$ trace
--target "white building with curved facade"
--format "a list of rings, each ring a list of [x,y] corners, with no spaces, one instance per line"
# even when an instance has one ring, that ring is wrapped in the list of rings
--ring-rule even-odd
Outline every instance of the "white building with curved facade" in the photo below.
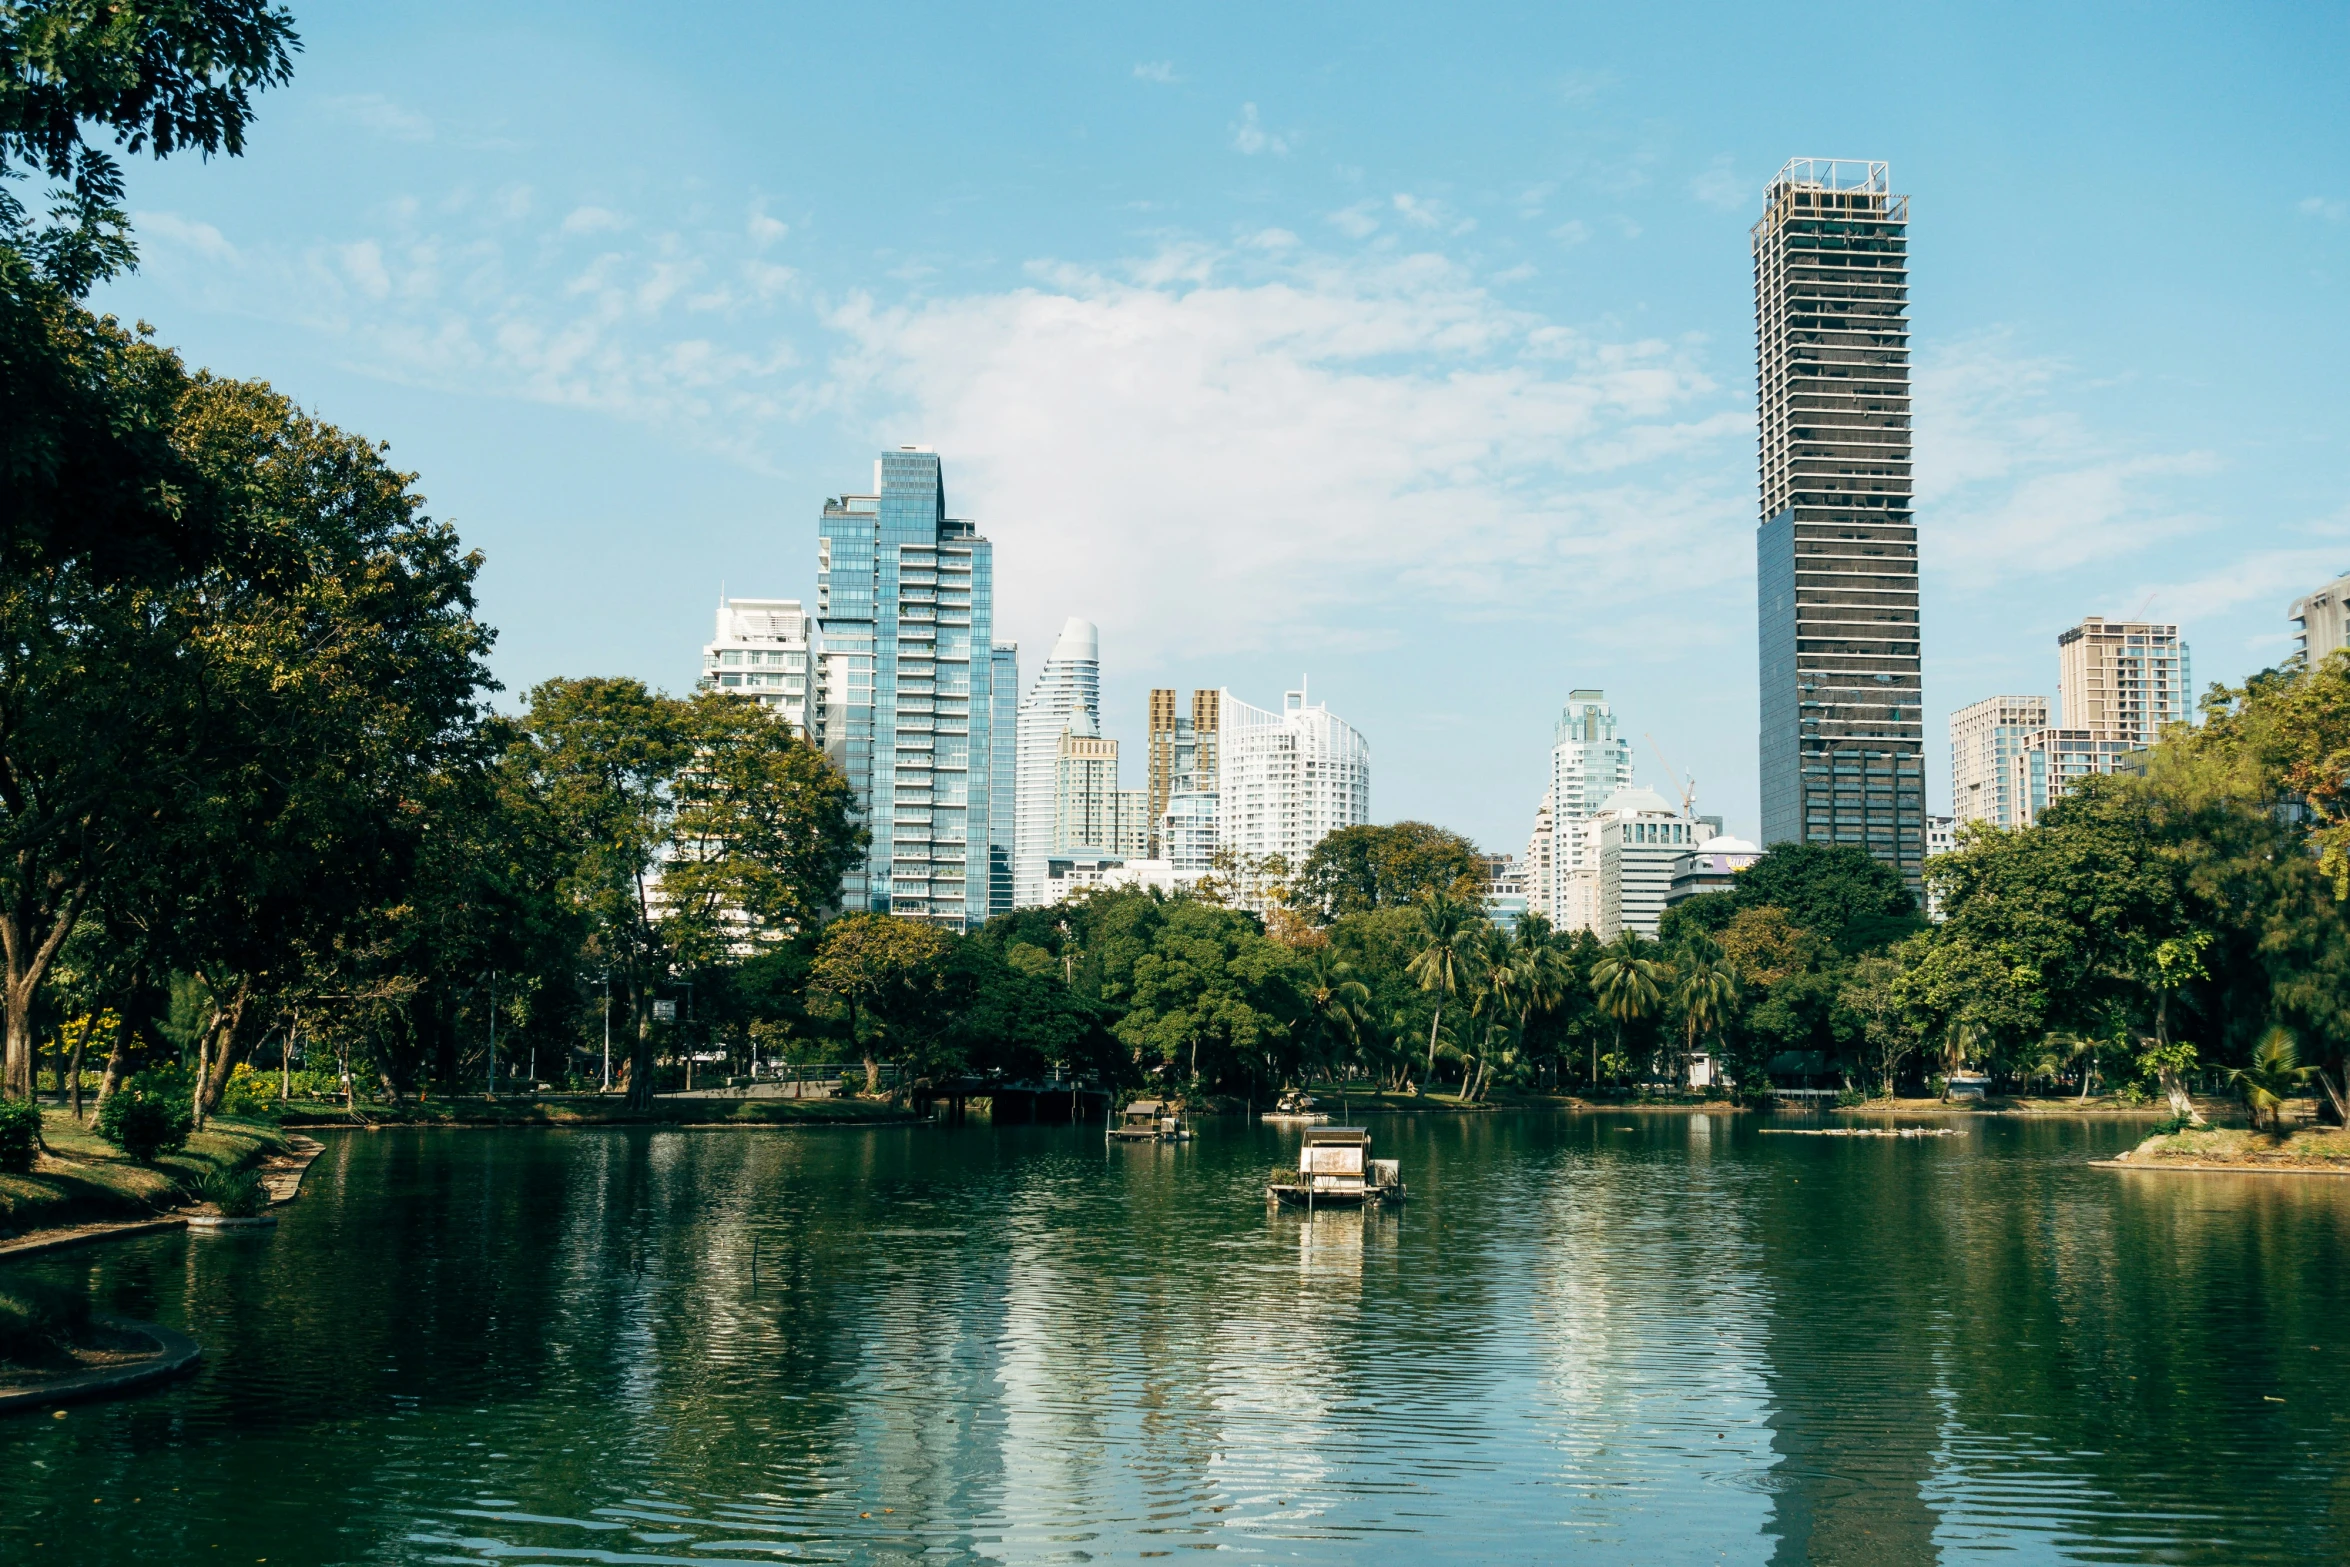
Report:
[[[1075,718],[1083,717],[1090,733],[1098,733],[1100,681],[1099,632],[1092,622],[1074,616],[1066,621],[1045,662],[1019,703],[1016,721],[1017,776],[1012,864],[1014,905],[1018,907],[1040,906],[1054,899],[1048,883],[1048,868],[1055,846],[1061,740]]]
[[[1369,749],[1364,736],[1320,704],[1309,703],[1303,681],[1299,690],[1286,692],[1280,713],[1253,707],[1224,690],[1219,697],[1218,792],[1218,840],[1221,847],[1248,862],[1279,854],[1293,873],[1323,837],[1342,828],[1369,822]]]

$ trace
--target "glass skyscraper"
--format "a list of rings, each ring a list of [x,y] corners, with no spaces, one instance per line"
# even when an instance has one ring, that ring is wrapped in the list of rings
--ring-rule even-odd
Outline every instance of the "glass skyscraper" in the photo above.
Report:
[[[1797,841],[1854,845],[1895,868],[1917,888],[1925,852],[1917,535],[1912,503],[1907,276],[1907,197],[1891,193],[1887,164],[1801,159],[1790,161],[1767,187],[1765,214],[1752,231],[1756,284],[1761,501],[1758,540],[1761,813],[1764,844]]]
[[[994,722],[991,547],[970,522],[947,517],[939,459],[927,450],[905,446],[878,458],[873,493],[829,499],[820,518],[818,604],[825,668],[825,749],[850,780],[859,819],[873,839],[864,863],[844,880],[842,907],[931,920],[961,931],[985,919],[990,906],[989,857]]]

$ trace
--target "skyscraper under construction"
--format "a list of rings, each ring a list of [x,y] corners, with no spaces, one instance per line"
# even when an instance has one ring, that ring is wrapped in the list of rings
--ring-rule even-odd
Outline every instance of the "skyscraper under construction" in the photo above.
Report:
[[[1793,841],[1858,845],[1918,886],[1925,848],[1917,531],[1913,514],[1907,294],[1907,196],[1892,194],[1886,163],[1796,158],[1767,187],[1765,213],[1753,229],[1758,337],[1760,524],[1758,539],[1761,818],[1765,844]]]

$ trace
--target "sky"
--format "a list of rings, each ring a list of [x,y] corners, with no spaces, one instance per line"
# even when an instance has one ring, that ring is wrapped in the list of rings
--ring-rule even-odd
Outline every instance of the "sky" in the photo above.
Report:
[[[1883,159],[1910,205],[1929,806],[1948,810],[1947,713],[1993,693],[2054,693],[2057,633],[2089,613],[2178,621],[2199,683],[2239,680],[2290,652],[2287,602],[2350,566],[2350,7],[2330,6],[1470,6],[424,5],[294,5],[304,44],[292,85],[263,96],[244,158],[133,164],[129,182],[143,265],[94,300],[223,374],[267,380],[325,419],[380,440],[473,547],[505,705],[549,677],[621,673],[688,690],[720,595],[814,598],[816,517],[827,496],[867,490],[880,448],[915,443],[940,452],[950,505],[995,543],[998,638],[1018,640],[1028,678],[1067,615],[1101,626],[1105,726],[1139,787],[1147,689],[1220,685],[1269,708],[1300,681],[1369,738],[1375,820],[1429,819],[1511,852],[1525,843],[1566,692],[1606,689],[1652,787],[1693,776],[1699,810],[1757,830],[1752,227],[1771,173],[1792,156]]]

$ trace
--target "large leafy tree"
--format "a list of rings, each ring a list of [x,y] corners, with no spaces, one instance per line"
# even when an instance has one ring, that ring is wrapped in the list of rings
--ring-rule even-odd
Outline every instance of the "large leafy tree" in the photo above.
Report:
[[[857,912],[832,922],[823,932],[810,973],[811,985],[838,1000],[847,1010],[850,1039],[863,1055],[869,1093],[877,1086],[879,1058],[890,1057],[916,1064],[922,1048],[938,1035],[955,1004],[967,999],[966,989],[949,981],[971,978],[967,971],[949,967],[956,938],[935,924],[883,914]]]
[[[843,876],[860,857],[867,835],[849,820],[854,798],[846,779],[803,737],[756,705],[735,696],[707,692],[689,701],[681,718],[692,752],[673,784],[672,855],[663,871],[664,934],[680,959],[697,968],[813,931],[837,900]]]
[[[49,278],[75,294],[132,264],[121,169],[93,133],[129,152],[164,157],[188,149],[205,156],[242,153],[255,92],[291,79],[292,55],[300,47],[289,12],[260,0],[15,0],[0,9],[0,163],[59,182],[48,224],[36,228],[14,196],[0,189],[0,244],[36,263]]]
[[[1484,876],[1484,862],[1472,842],[1458,834],[1426,823],[1410,821],[1383,826],[1357,825],[1329,833],[1313,848],[1292,884],[1293,901],[1324,925],[1348,914],[1408,905],[1423,892],[1440,892],[1462,900],[1474,897]]]
[[[515,761],[555,822],[570,858],[564,893],[590,931],[587,957],[619,984],[626,1005],[628,1053],[624,1076],[631,1103],[649,1105],[655,1088],[652,1001],[670,971],[656,898],[659,861],[671,827],[671,784],[693,754],[689,704],[659,695],[632,678],[600,677],[545,682],[531,691],[523,724],[525,750]]]

